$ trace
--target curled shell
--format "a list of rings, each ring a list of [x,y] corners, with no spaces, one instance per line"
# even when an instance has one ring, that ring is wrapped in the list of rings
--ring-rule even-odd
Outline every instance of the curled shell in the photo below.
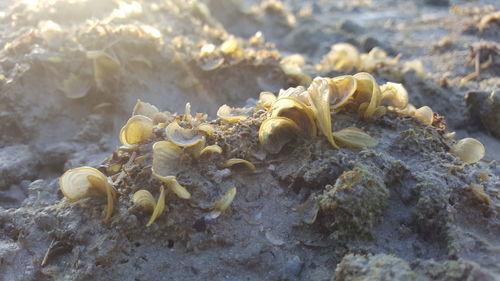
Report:
[[[152,211],[152,215],[151,215],[150,219],[146,225],[148,227],[163,213],[165,206],[165,191],[163,186],[160,186],[160,194],[157,202],[155,202],[154,198],[150,192],[146,190],[140,190],[134,193],[132,200],[134,205],[138,205],[142,207],[148,211]]]
[[[153,158],[152,169],[153,173],[162,176],[174,176],[177,174],[176,169],[177,171],[178,162],[180,158],[182,153],[182,149],[173,143],[166,141],[160,141],[153,144]]]
[[[469,164],[477,162],[483,158],[485,154],[485,149],[483,144],[477,140],[473,138],[465,138],[458,141],[452,148],[451,146],[450,152],[459,158],[464,162]]]
[[[280,98],[273,104],[270,110],[270,117],[285,117],[292,120],[300,129],[306,136],[313,137],[317,136],[317,130],[316,125],[314,119],[314,114],[311,109],[304,104],[299,100],[295,98]]]
[[[217,116],[222,119],[231,123],[234,123],[245,120],[249,116],[251,112],[251,108],[234,108],[227,106],[229,105],[224,104],[219,108],[217,112]]]
[[[385,112],[383,107],[380,107],[382,97],[380,89],[374,77],[370,74],[365,72],[361,72],[352,76],[357,80],[357,88],[354,97],[357,101],[361,102],[360,108],[360,112],[364,118],[369,119],[373,119]]]
[[[224,167],[228,167],[239,166],[241,165],[244,166],[250,170],[253,171],[256,169],[254,164],[246,160],[238,158],[231,158],[225,162]]]
[[[201,150],[200,155],[202,155],[206,153],[214,153],[221,154],[222,152],[222,148],[218,145],[209,145],[211,146],[207,146]]]
[[[350,44],[346,43],[339,43],[333,45],[330,52],[325,56],[323,60],[323,64],[328,65],[332,70],[340,71],[338,70],[349,72],[357,69],[360,63],[360,56],[358,51],[356,47]]]
[[[431,108],[427,106],[423,106],[415,110],[414,114],[413,112],[415,118],[421,123],[428,126],[432,125],[433,121],[433,112]]]
[[[342,146],[355,149],[360,149],[371,148],[375,147],[378,143],[378,141],[370,136],[362,130],[355,128],[347,128],[334,132],[333,131],[333,136],[338,143]]]
[[[263,148],[270,153],[275,154],[280,152],[284,145],[294,138],[296,134],[300,129],[296,123],[292,120],[288,118],[284,117],[272,117],[265,120],[261,125],[259,131],[259,141]]]
[[[153,175],[159,180],[167,185],[170,190],[176,194],[179,198],[186,199],[190,199],[191,195],[187,189],[178,182],[175,176],[162,176],[157,174],[153,172]]]
[[[73,201],[86,197],[93,196],[102,196],[106,195],[107,199],[107,210],[104,222],[106,223],[111,217],[114,205],[114,199],[116,195],[116,191],[112,185],[108,181],[106,176],[101,172],[94,168],[85,166],[79,168],[71,169],[65,172],[60,178],[60,188],[64,196]]]
[[[159,111],[156,106],[146,102],[142,102],[141,100],[137,100],[136,104],[134,107],[132,115],[142,115],[152,119],[154,124],[162,123],[166,122],[169,116],[166,114]]]
[[[334,141],[332,133],[331,125],[330,104],[329,105],[330,97],[330,88],[328,79],[317,77],[313,80],[307,91],[309,92],[308,98],[315,116],[318,127],[325,136],[332,146],[338,149],[338,145]]]
[[[214,210],[210,213],[210,218],[214,219],[218,217],[222,213],[229,208],[230,205],[234,199],[237,192],[237,191],[236,187],[231,187],[233,188],[228,189],[220,199],[215,203]]]
[[[346,104],[353,95],[357,88],[357,81],[354,77],[349,75],[344,75],[346,76],[341,76],[333,78],[328,80],[331,92],[330,101],[329,100],[332,109],[336,109]]]
[[[402,84],[398,83],[387,82],[387,83],[381,86],[382,98],[381,104],[385,104],[392,103],[395,107],[399,109],[403,109],[407,107],[408,103],[408,93]]]
[[[146,140],[150,140],[154,137],[153,128],[153,121],[149,118],[145,116],[139,115],[133,115],[127,122],[120,132],[119,139],[122,144],[128,146],[132,145],[137,144]]]
[[[309,85],[312,80],[310,75],[303,73],[302,66],[305,64],[305,60],[303,56],[299,54],[294,54],[283,58],[280,62],[280,66],[285,75],[289,77],[298,82],[298,84],[305,85]]]
[[[187,129],[182,127],[175,121],[167,126],[165,130],[167,139],[176,145],[182,147],[191,147],[196,145],[203,141],[203,137],[198,130],[192,129]]]

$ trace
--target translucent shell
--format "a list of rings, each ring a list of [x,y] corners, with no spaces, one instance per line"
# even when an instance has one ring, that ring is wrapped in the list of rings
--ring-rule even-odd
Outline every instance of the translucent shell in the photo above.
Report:
[[[73,73],[70,73],[68,77],[64,80],[62,85],[60,88],[65,94],[67,98],[73,99],[77,99],[86,96],[92,85],[87,81],[82,79]]]
[[[358,51],[356,47],[350,44],[346,43],[339,43],[333,45],[330,52],[326,56],[324,59],[324,63],[328,65],[334,69],[332,70],[340,71],[338,70],[349,72],[355,70],[359,66],[360,62],[360,56]]]
[[[270,153],[275,154],[279,153],[285,144],[292,140],[300,130],[300,129],[296,123],[290,119],[285,117],[272,117],[265,120],[261,125],[259,131],[259,141],[263,148]]]
[[[197,130],[202,132],[206,134],[208,136],[212,136],[214,134],[215,130],[214,126],[210,124],[206,123],[203,123],[196,127]]]
[[[331,126],[330,105],[330,88],[328,80],[320,77],[316,77],[311,84],[308,89],[309,94],[308,97],[313,111],[316,118],[317,126],[326,137],[332,146],[339,149],[333,138]]]
[[[234,199],[237,192],[237,191],[236,187],[231,187],[233,188],[228,189],[222,197],[216,202],[212,212],[211,212],[209,216],[212,220],[220,216],[223,212],[227,210]]]
[[[331,96],[329,101],[332,109],[336,109],[346,104],[353,95],[357,88],[357,80],[353,76],[348,75],[344,76],[341,76],[329,79],[328,81],[330,86]]]
[[[477,140],[473,138],[464,138],[457,142],[450,150],[450,152],[459,158],[464,162],[469,164],[477,162],[483,158],[485,154],[485,149],[483,144]]]
[[[379,87],[374,78],[371,74],[364,72],[360,72],[352,76],[357,80],[357,87],[356,91],[354,95],[354,99],[361,104],[359,109],[362,116],[367,119],[372,119],[377,117],[385,112],[385,108],[380,106],[382,98],[381,92]]]
[[[138,205],[148,211],[152,211],[152,214],[146,226],[148,227],[163,213],[165,206],[165,190],[163,186],[160,186],[160,194],[157,202],[155,202],[154,198],[150,192],[146,190],[140,190],[134,193],[132,200],[134,205]]]
[[[89,51],[86,53],[86,57],[93,60],[94,76],[95,81],[97,86],[100,90],[105,90],[105,82],[109,76],[117,75],[120,67],[120,62],[115,58],[103,51]]]
[[[177,174],[177,170],[178,162],[180,158],[182,153],[182,149],[173,143],[166,141],[160,141],[153,144],[153,158],[152,169],[154,174],[162,176],[174,176]]]
[[[122,144],[128,146],[132,145],[137,144],[146,140],[150,140],[154,137],[153,128],[153,121],[149,118],[145,116],[141,115],[133,115],[127,122],[120,132],[119,139]]]
[[[431,108],[427,106],[423,106],[415,110],[415,111],[413,114],[416,119],[421,123],[428,126],[432,125],[433,121],[433,112]]]
[[[312,81],[311,77],[303,72],[302,67],[305,63],[305,59],[302,55],[298,54],[294,54],[283,58],[280,62],[280,66],[283,72],[289,77],[293,79],[302,85],[308,85]]]
[[[378,141],[370,136],[362,130],[355,128],[347,128],[334,132],[333,131],[333,136],[338,143],[342,146],[349,148],[358,149],[372,148],[378,145]]]
[[[247,119],[251,112],[251,108],[234,108],[227,106],[229,105],[224,104],[219,108],[217,112],[217,116],[222,119],[231,123],[234,123],[245,120]]]
[[[280,90],[278,95],[278,99],[285,98],[295,98],[307,105],[309,104],[309,100],[308,98],[309,94],[306,89],[302,86],[297,86],[299,87],[291,87],[285,90],[281,89]]]
[[[300,129],[307,136],[311,138],[317,136],[317,130],[316,125],[314,119],[314,114],[311,109],[304,104],[296,98],[280,98],[273,104],[270,110],[270,117],[285,117],[292,120]]]
[[[380,87],[382,94],[382,99],[381,104],[387,104],[392,103],[395,107],[399,109],[403,109],[407,107],[409,98],[408,97],[408,93],[402,84],[398,83],[388,82]]]
[[[225,162],[224,167],[230,167],[242,165],[249,169],[249,170],[253,171],[256,169],[254,164],[246,160],[238,158],[231,158]]]
[[[85,197],[96,196],[107,196],[107,210],[104,222],[108,222],[112,215],[114,204],[114,199],[116,195],[116,192],[114,188],[108,181],[106,176],[101,172],[94,168],[85,166],[83,167],[77,168],[66,171],[60,178],[60,188],[64,196],[70,200],[75,201]]]
[[[165,130],[167,139],[176,145],[182,147],[191,147],[196,145],[203,141],[203,137],[198,130],[192,129],[188,129],[181,127],[175,120],[167,126]]]

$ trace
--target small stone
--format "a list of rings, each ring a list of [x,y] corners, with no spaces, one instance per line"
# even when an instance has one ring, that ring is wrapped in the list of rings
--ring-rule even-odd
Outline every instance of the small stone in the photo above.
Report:
[[[13,145],[8,147],[7,147],[0,150],[0,190],[8,189],[11,184],[14,184],[26,179],[32,179],[36,176],[39,163],[38,158],[32,151],[32,149],[27,145]]]
[[[283,280],[290,281],[300,280],[300,276],[303,269],[304,264],[302,260],[297,256],[292,256],[284,266],[283,273]]]
[[[361,33],[364,31],[363,28],[356,23],[351,20],[347,19],[340,23],[340,29],[346,32],[350,33],[354,33],[356,34]]]

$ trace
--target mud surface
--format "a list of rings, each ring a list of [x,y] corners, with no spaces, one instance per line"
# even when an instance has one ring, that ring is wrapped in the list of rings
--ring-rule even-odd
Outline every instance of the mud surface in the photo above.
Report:
[[[498,1],[263,1],[134,1],[80,1],[0,2],[0,280],[400,280],[500,280],[500,135],[498,123],[500,116],[500,26]],[[262,91],[276,92],[303,82],[283,69],[282,59],[296,52],[304,57],[303,72],[311,77],[353,74],[318,67],[333,44],[341,42],[351,43],[363,53],[380,46],[393,58],[401,54],[397,64],[373,69],[372,73],[380,84],[390,81],[404,84],[415,107],[428,105],[447,122],[423,127],[415,119],[390,112],[374,122],[366,122],[350,111],[335,117],[333,130],[351,127],[363,129],[380,142],[376,148],[363,150],[334,149],[324,138],[291,141],[278,155],[266,154],[259,145],[257,134],[265,112],[255,109],[248,120],[229,125],[215,116],[220,105],[254,106]],[[192,112],[207,113],[217,133],[206,142],[219,144],[225,153],[188,161],[180,169],[178,180],[194,195],[190,201],[168,194],[166,211],[151,227],[145,228],[149,215],[132,206],[130,194],[144,187],[157,196],[159,183],[151,178],[150,142],[140,148],[147,160],[128,169],[116,184],[120,196],[110,223],[102,224],[105,200],[92,198],[69,203],[59,190],[59,176],[67,169],[83,166],[101,167],[118,148],[118,131],[125,124],[137,99],[152,103],[161,110],[183,114],[188,101]],[[456,130],[457,138],[475,137],[486,146],[486,158],[475,164],[465,165],[448,151],[455,141],[446,134]],[[214,220],[206,215],[216,200],[233,185],[239,190],[230,210]],[[243,52],[206,54],[209,43],[217,46],[235,38]],[[256,165],[256,171],[225,168],[223,162],[234,157],[247,159]],[[346,190],[346,180],[352,172],[362,176]],[[423,73],[405,63],[418,59],[424,67]],[[100,66],[94,56],[104,53],[109,56]]]

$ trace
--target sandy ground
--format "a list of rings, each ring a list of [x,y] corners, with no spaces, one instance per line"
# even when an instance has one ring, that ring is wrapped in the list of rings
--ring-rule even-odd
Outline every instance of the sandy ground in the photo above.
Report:
[[[495,1],[249,1],[82,1],[0,1],[0,280],[449,280],[500,280],[500,166],[500,53],[500,5]],[[266,114],[256,108],[247,120],[229,125],[215,116],[220,105],[254,107],[261,91],[274,92],[303,83],[301,77],[334,76],[357,73],[356,69],[347,70],[319,67],[333,44],[347,41],[364,54],[377,46],[387,51],[388,59],[399,57],[396,63],[378,66],[371,71],[379,84],[390,81],[404,84],[415,107],[427,105],[446,119],[447,126],[426,127],[409,118],[390,112],[375,122],[365,122],[349,111],[334,117],[334,130],[352,126],[364,129],[379,141],[377,148],[361,150],[334,150],[324,138],[294,141],[276,155],[266,154],[258,144],[258,129]],[[133,192],[144,187],[158,197],[158,182],[151,177],[151,142],[143,144],[134,156],[125,153],[123,160],[145,155],[146,161],[126,167],[127,172],[111,175],[119,194],[111,222],[102,224],[105,200],[91,198],[69,203],[59,190],[58,178],[67,170],[81,166],[106,167],[118,150],[118,133],[129,117],[138,98],[155,105],[161,110],[184,115],[186,102],[191,103],[191,112],[206,113],[216,132],[206,143],[220,145],[225,153],[184,162],[177,179],[194,194],[190,201],[167,195],[167,210],[151,227],[145,228],[149,215],[135,208],[130,201]],[[448,151],[455,141],[444,134],[455,131],[457,139],[474,136],[487,147],[483,161],[465,166]],[[224,192],[235,185],[239,190],[230,210],[214,220],[208,216],[211,206]],[[202,48],[210,44],[217,47],[234,38],[244,52],[204,57]],[[299,78],[284,70],[284,58],[299,53],[303,59]],[[257,165],[255,171],[222,167],[226,160],[234,157],[246,159]],[[342,188],[343,176],[350,172],[362,174],[362,180],[348,190]],[[102,65],[96,65],[95,54],[109,55]],[[463,79],[478,69],[477,77]],[[414,59],[420,62],[424,71],[415,66]],[[471,187],[480,185],[482,193]]]

